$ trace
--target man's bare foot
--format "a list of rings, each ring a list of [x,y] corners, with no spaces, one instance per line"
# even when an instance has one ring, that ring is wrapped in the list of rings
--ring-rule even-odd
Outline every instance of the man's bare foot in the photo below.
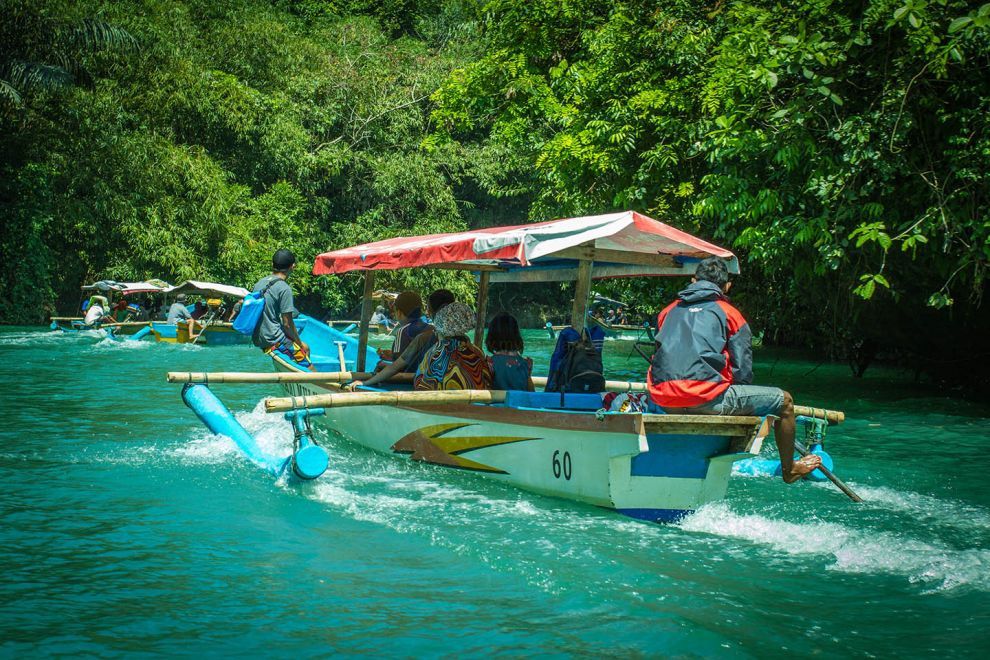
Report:
[[[794,462],[789,475],[783,475],[784,481],[789,484],[797,481],[821,466],[821,457],[814,454],[810,454]]]

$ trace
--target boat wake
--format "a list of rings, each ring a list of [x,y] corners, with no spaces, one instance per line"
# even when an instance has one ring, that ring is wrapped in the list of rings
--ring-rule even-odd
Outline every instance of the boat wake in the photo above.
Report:
[[[235,417],[246,430],[253,435],[260,446],[270,454],[287,456],[292,452],[293,432],[289,424],[279,416],[266,413],[263,400],[258,402],[253,410],[234,413]],[[180,461],[203,464],[217,464],[229,462],[244,462],[243,456],[233,441],[225,436],[211,433],[201,426],[189,441],[173,449],[170,453]]]
[[[93,350],[97,352],[106,352],[146,350],[154,346],[154,342],[138,341],[131,341],[126,338],[117,338],[105,337],[93,346]]]
[[[72,333],[68,333],[56,330],[45,332],[34,331],[20,332],[6,332],[0,335],[0,346],[36,345],[47,344],[62,344],[75,341],[84,340],[88,342],[106,337],[106,333],[100,330],[84,331]]]
[[[631,586],[622,575],[629,571],[616,556],[635,556],[659,545],[691,552],[699,534],[712,535],[738,546],[740,541],[760,545],[789,557],[826,559],[826,569],[846,573],[902,576],[928,593],[970,589],[990,592],[990,549],[957,547],[937,538],[921,539],[904,532],[889,532],[824,521],[791,522],[760,514],[737,514],[725,502],[709,505],[673,527],[645,524],[591,507],[526,493],[505,485],[427,465],[411,464],[365,450],[317,426],[317,440],[330,451],[330,469],[319,479],[301,487],[282,485],[351,519],[378,524],[402,533],[423,536],[431,543],[523,576],[530,584],[552,593],[562,592],[568,582],[549,559],[567,559],[604,568],[607,575],[594,589],[630,592]],[[990,512],[974,506],[917,493],[854,485],[867,501],[863,504],[879,513],[894,512],[971,532],[990,530]],[[292,430],[282,418],[265,413],[260,401],[252,411],[236,413],[237,420],[272,454],[289,455],[292,445]],[[179,461],[204,464],[243,462],[232,441],[204,430],[171,452]]]
[[[881,509],[906,514],[912,518],[934,525],[956,528],[965,531],[977,531],[990,532],[990,510],[955,500],[945,499],[910,491],[904,491],[883,487],[866,486],[852,483],[849,485],[864,498],[863,508]],[[813,487],[832,488],[829,483],[815,483]]]
[[[757,514],[737,514],[723,502],[704,507],[677,525],[684,531],[709,534],[725,538],[739,539],[766,546],[790,556],[820,556],[830,558],[829,570],[851,573],[879,573],[905,576],[909,582],[925,586],[928,593],[947,591],[963,587],[990,592],[990,549],[958,549],[936,542],[927,542],[898,534],[867,529],[853,529],[842,524],[823,522],[793,523],[774,519]]]

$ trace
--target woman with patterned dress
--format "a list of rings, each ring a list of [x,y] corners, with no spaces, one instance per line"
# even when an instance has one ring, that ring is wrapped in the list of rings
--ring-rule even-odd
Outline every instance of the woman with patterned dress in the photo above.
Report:
[[[437,344],[423,356],[414,379],[414,390],[425,390],[491,389],[493,381],[491,368],[484,352],[469,341],[467,334],[475,328],[476,316],[473,310],[463,303],[453,302],[443,308],[434,318],[434,327],[438,339]]]

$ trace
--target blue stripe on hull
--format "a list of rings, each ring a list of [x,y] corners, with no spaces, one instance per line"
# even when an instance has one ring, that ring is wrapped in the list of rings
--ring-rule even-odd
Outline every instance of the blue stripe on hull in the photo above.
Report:
[[[624,515],[637,519],[662,523],[672,523],[677,521],[692,513],[694,510],[666,509],[642,508],[631,508],[627,509],[616,509],[616,511]]]
[[[649,450],[632,458],[631,465],[631,476],[642,476],[704,479],[708,471],[708,458],[726,453],[729,443],[729,438],[721,436],[663,434],[647,436]]]

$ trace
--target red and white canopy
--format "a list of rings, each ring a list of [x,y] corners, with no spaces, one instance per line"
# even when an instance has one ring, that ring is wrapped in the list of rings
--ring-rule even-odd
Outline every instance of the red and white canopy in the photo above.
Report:
[[[389,270],[420,267],[440,267],[491,271],[490,281],[559,281],[573,279],[579,259],[594,260],[593,278],[671,275],[692,275],[697,261],[714,255],[725,259],[731,273],[738,273],[738,260],[732,252],[633,211],[563,219],[525,225],[484,229],[466,232],[395,238],[324,253],[315,258],[313,274],[340,274],[357,270]]]
[[[206,296],[215,296],[219,297],[228,296],[238,298],[243,298],[250,292],[242,287],[209,282],[188,280],[180,284],[166,290],[165,293],[170,294],[184,293],[188,294]]]
[[[150,280],[142,282],[119,282],[111,280],[102,280],[91,284],[82,286],[81,289],[87,291],[96,290],[105,292],[112,291],[127,295],[143,293],[157,293],[164,292],[172,286],[161,280]]]

